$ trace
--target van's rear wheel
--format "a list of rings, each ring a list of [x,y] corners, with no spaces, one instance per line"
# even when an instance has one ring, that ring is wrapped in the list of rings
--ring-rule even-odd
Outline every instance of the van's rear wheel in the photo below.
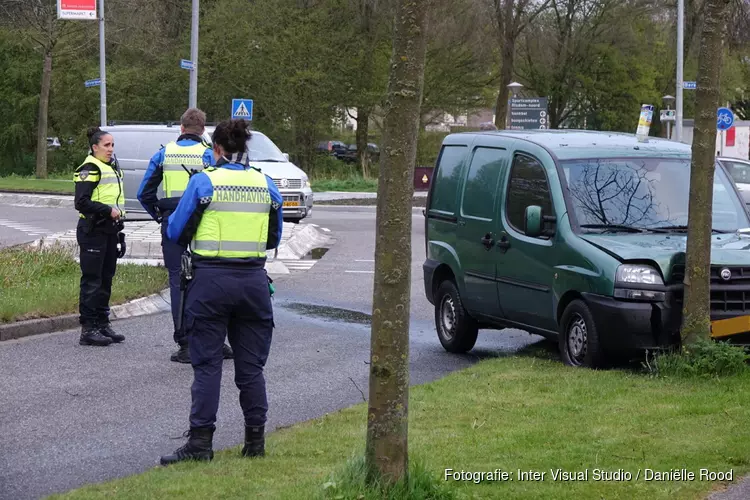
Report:
[[[462,303],[460,295],[456,286],[451,280],[445,280],[440,285],[434,298],[435,308],[435,320],[438,337],[442,345],[448,352],[457,353],[463,353],[472,349],[476,342],[478,334],[478,324],[468,313]]]
[[[598,368],[604,365],[604,353],[601,347],[597,328],[590,310],[583,300],[574,300],[568,305],[563,313],[560,324],[559,343],[559,348],[562,359],[566,365],[579,367]]]

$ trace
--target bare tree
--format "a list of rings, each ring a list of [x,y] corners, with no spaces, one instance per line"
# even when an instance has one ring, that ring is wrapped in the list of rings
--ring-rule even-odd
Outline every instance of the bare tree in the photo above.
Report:
[[[399,0],[396,5],[395,27],[386,107],[382,165],[379,179],[378,194],[372,326],[368,417],[367,421],[366,462],[370,478],[394,482],[404,477],[408,469],[409,321],[410,323],[412,201],[413,187],[412,179],[415,165],[423,88],[426,45],[426,16],[432,0]]]
[[[684,346],[710,336],[710,257],[712,226],[713,180],[715,173],[716,115],[720,94],[720,77],[723,61],[723,33],[731,0],[705,0],[702,35],[700,44],[696,106],[695,132],[692,144],[692,161],[690,179],[690,195],[684,288],[683,316],[681,334]]]
[[[496,111],[495,124],[499,130],[505,128],[509,90],[507,86],[513,78],[514,70],[516,43],[518,39],[531,22],[550,5],[551,0],[493,0],[498,42],[501,52],[500,86],[496,104]]]
[[[47,139],[49,104],[53,63],[53,54],[61,56],[61,51],[56,51],[56,47],[64,40],[70,38],[86,29],[86,23],[79,23],[57,19],[56,0],[3,0],[0,4],[0,10],[5,23],[22,31],[25,38],[31,42],[33,47],[41,53],[43,67],[38,109],[37,130],[36,163],[35,177],[40,178],[47,178]],[[81,49],[81,47],[67,47],[66,52],[73,52]]]

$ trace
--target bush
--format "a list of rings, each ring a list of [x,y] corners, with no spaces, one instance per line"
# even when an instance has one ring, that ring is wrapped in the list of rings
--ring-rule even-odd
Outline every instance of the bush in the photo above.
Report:
[[[750,357],[742,346],[736,346],[726,342],[719,342],[711,340],[702,339],[692,345],[684,347],[681,353],[673,352],[657,355],[652,371],[660,376],[671,377],[714,377],[738,375],[748,370],[747,362]]]
[[[409,472],[406,478],[390,486],[378,482],[371,485],[366,484],[366,469],[364,457],[356,457],[349,460],[345,467],[333,474],[323,486],[322,498],[327,499],[397,500],[451,500],[455,498],[455,493],[436,475],[427,468],[422,460],[418,459],[414,460],[410,458]]]

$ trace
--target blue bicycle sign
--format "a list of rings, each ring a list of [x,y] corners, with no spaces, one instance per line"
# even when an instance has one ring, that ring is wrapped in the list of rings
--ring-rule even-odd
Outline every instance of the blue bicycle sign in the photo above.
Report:
[[[729,109],[725,107],[720,107],[717,112],[717,129],[721,131],[727,130],[731,128],[734,122],[734,116],[733,112]]]

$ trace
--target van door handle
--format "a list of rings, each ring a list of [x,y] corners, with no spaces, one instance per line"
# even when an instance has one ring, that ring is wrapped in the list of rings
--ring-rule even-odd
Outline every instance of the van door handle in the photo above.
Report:
[[[509,248],[510,248],[510,242],[505,234],[501,235],[501,239],[497,242],[497,246],[504,252]]]
[[[491,249],[494,243],[494,239],[493,239],[491,234],[489,233],[488,233],[480,240],[487,250]]]

